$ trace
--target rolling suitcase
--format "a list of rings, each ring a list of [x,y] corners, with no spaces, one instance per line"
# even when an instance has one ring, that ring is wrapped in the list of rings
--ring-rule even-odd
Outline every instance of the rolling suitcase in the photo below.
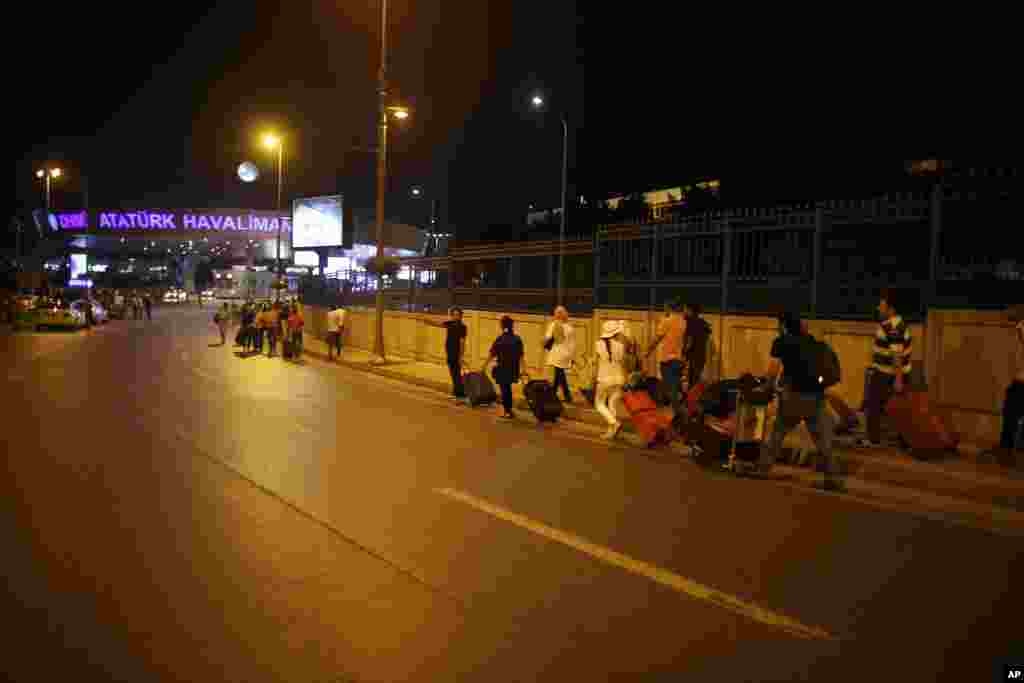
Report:
[[[473,372],[464,374],[463,381],[467,401],[471,407],[496,403],[498,398],[495,388],[490,379],[484,373],[478,372]]]
[[[906,390],[891,397],[886,406],[886,413],[899,435],[910,447],[913,456],[924,459],[938,455],[944,451],[955,449],[959,443],[959,435],[952,431],[945,420],[931,408],[927,392]]]
[[[646,390],[642,389],[626,391],[623,395],[623,401],[636,430],[647,447],[652,447],[660,443],[668,443],[675,436],[672,427],[672,416],[659,414],[657,404]]]
[[[546,380],[531,380],[524,386],[524,392],[527,402],[539,422],[555,422],[561,416],[563,408],[552,383]]]

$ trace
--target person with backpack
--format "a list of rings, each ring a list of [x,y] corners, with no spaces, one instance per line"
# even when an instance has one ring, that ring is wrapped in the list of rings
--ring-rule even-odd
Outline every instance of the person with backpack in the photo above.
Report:
[[[596,389],[595,406],[600,415],[605,419],[609,426],[608,430],[602,435],[602,439],[615,439],[621,431],[623,426],[616,416],[615,407],[622,399],[624,388],[627,381],[626,361],[630,351],[630,342],[624,331],[623,321],[606,321],[602,327],[601,338],[594,344],[598,360],[595,369],[595,383]]]
[[[493,372],[493,378],[500,388],[502,402],[504,410],[503,418],[514,419],[512,385],[518,381],[521,375],[522,360],[525,354],[524,345],[521,338],[514,333],[514,321],[508,316],[503,316],[500,322],[503,332],[495,341],[490,350],[489,356],[480,372],[485,372],[488,364],[493,360],[497,360]]]
[[[839,381],[838,359],[828,346],[811,336],[797,314],[787,313],[779,317],[780,335],[773,343],[770,353],[769,378],[778,378],[778,408],[774,426],[767,449],[763,449],[759,464],[769,469],[779,457],[784,439],[788,433],[802,422],[806,423],[824,462],[824,477],[822,488],[830,491],[845,492],[845,486],[832,452],[833,423],[825,396],[825,390]]]

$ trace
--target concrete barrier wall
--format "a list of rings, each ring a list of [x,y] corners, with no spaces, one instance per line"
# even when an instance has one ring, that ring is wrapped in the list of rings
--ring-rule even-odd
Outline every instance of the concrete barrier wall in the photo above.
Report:
[[[967,442],[986,447],[998,441],[1003,393],[1014,373],[1014,327],[999,313],[968,311],[930,312],[926,325],[912,324],[914,374],[926,378],[935,402],[947,412]],[[769,317],[707,314],[705,318],[712,327],[713,345],[705,376],[709,382],[724,377],[737,377],[745,373],[764,374],[767,370],[771,345],[778,333],[776,319]],[[833,391],[856,409],[863,401],[865,371],[870,364],[876,323],[829,320],[808,321],[811,333],[828,342],[840,357],[844,380]],[[424,325],[415,319],[422,315],[388,310],[385,314],[385,346],[389,354],[444,365],[444,330]],[[593,355],[600,329],[605,320],[624,320],[644,351],[652,340],[662,313],[631,310],[597,309],[592,316],[569,318],[576,332],[578,362]],[[473,369],[483,364],[500,328],[501,312],[465,310],[464,321],[468,328],[467,361]],[[548,376],[552,372],[544,366],[543,336],[552,316],[509,314],[516,322],[516,330],[525,344],[527,372],[533,377]],[[373,309],[350,309],[346,346],[372,351],[375,334]],[[314,335],[321,337],[326,333],[326,312],[307,305],[307,324]],[[659,375],[654,353],[642,363],[646,374]],[[582,383],[576,369],[568,374],[574,387]]]

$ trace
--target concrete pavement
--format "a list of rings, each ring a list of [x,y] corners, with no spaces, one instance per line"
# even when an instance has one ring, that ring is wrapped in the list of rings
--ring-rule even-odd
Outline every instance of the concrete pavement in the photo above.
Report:
[[[21,372],[3,377],[5,395],[19,397],[3,412],[8,442],[0,496],[7,561],[4,612],[17,623],[4,664],[16,680],[54,680],[65,664],[79,677],[100,670],[108,680],[385,681],[748,680],[987,680],[1002,658],[1022,651],[1016,622],[1024,596],[1014,579],[1022,568],[1022,540],[929,520],[790,484],[738,480],[680,462],[680,458],[595,442],[586,424],[538,427],[529,420],[504,423],[488,412],[459,408],[433,390],[310,359],[301,365],[263,358],[238,358],[230,347],[218,347],[205,312],[158,310],[153,323],[115,323],[35,356],[35,337],[0,341]],[[797,636],[787,619],[829,638]]]
[[[989,519],[1000,525],[1009,520],[1024,520],[1018,513],[1024,513],[1024,473],[976,460],[976,453],[970,451],[944,460],[923,462],[895,448],[861,449],[853,447],[854,436],[836,436],[833,447],[848,474],[851,494],[895,502],[917,501],[932,514],[946,510],[958,515],[965,514],[976,520]],[[361,349],[345,348],[339,362],[348,367],[449,394],[451,386],[446,367],[391,355],[387,364],[379,366],[374,355]],[[603,429],[606,424],[593,408],[586,405],[577,393],[574,404],[564,406],[564,418]],[[813,456],[805,467],[778,466],[786,476],[813,484],[819,478],[810,474],[815,462]],[[802,426],[788,436],[786,446],[794,450],[814,450],[813,441]],[[325,341],[307,336],[304,341],[307,353],[325,361],[329,356]],[[523,418],[529,418],[529,408],[522,393],[524,384],[513,385],[517,409],[524,412]],[[626,420],[626,441],[639,446],[639,439],[629,438],[633,426]],[[679,456],[686,456],[689,450],[677,442],[672,448]]]

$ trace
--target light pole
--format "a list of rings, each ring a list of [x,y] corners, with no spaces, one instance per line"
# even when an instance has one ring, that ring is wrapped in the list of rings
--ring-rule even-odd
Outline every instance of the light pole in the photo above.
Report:
[[[47,223],[49,220],[51,197],[51,180],[62,177],[62,171],[59,167],[55,167],[48,170],[42,169],[37,170],[36,177],[44,181],[45,191],[45,211]],[[19,229],[17,235],[17,244],[16,249],[17,265],[20,270],[21,264],[21,229]]]
[[[385,195],[387,175],[387,135],[389,115],[401,120],[409,118],[409,109],[405,107],[388,105],[389,86],[387,76],[388,53],[387,48],[387,0],[381,0],[381,50],[378,86],[379,108],[379,117],[377,155],[376,237],[376,261],[377,267],[375,307],[376,330],[374,352],[382,364],[386,359],[383,335],[384,325],[384,308],[383,275],[381,265],[384,254],[383,234]]]
[[[280,137],[271,133],[264,135],[263,141],[266,148],[277,150],[277,197],[276,208],[279,214],[281,210],[283,179],[283,142]],[[277,233],[276,260],[277,280],[279,284],[282,279],[281,249],[282,223],[279,215],[277,219],[278,226]],[[280,287],[277,290],[277,300],[280,301]]]
[[[560,306],[564,305],[563,283],[565,231],[567,217],[566,213],[567,193],[567,169],[568,133],[567,116],[563,111],[560,115],[563,131],[563,139],[561,185],[561,204],[560,227],[559,254],[557,280],[557,304]],[[531,101],[534,108],[539,109],[543,107],[545,103],[544,98],[536,94]]]

